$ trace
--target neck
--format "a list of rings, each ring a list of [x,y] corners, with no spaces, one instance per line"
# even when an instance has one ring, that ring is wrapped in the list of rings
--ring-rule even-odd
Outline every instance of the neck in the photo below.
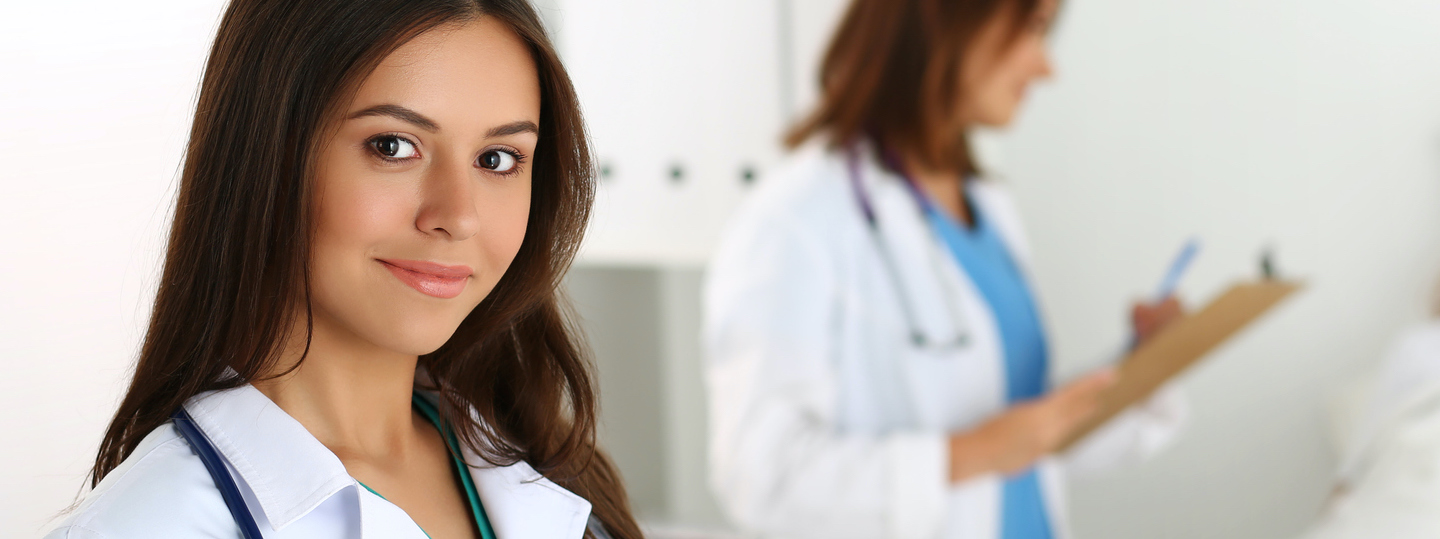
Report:
[[[356,337],[350,332],[340,330],[317,310],[309,351],[305,353],[305,321],[300,319],[294,335],[300,336],[286,346],[278,372],[290,369],[289,373],[252,384],[259,390],[300,423],[323,444],[338,455],[359,455],[381,457],[408,450],[416,428],[411,400],[418,357],[387,350]]]
[[[932,168],[924,165],[922,161],[912,156],[901,159],[906,171],[922,192],[940,209],[959,222],[968,225],[973,224],[965,197],[963,174],[957,170]]]

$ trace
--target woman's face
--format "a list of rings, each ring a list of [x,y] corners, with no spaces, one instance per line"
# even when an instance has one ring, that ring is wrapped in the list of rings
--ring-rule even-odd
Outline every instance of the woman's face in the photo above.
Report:
[[[964,124],[1002,127],[1011,123],[1031,83],[1049,76],[1052,72],[1046,45],[1049,28],[1058,8],[1058,0],[1041,0],[1040,6],[1028,21],[1020,21],[1019,31],[1016,35],[1013,9],[1008,9],[992,19],[981,28],[963,60],[960,113]]]
[[[314,182],[316,225],[311,257],[311,299],[317,333],[362,342],[399,353],[421,355],[439,348],[492,289],[515,257],[526,231],[541,104],[537,71],[527,46],[507,26],[490,16],[474,22],[432,30],[390,53],[364,82],[339,120],[338,129],[320,150]]]

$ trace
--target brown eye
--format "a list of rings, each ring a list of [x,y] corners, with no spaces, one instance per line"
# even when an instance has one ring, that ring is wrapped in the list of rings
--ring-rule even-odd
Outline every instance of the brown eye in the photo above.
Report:
[[[498,150],[490,150],[481,154],[478,159],[478,165],[482,168],[501,173],[508,172],[514,169],[517,163],[517,159],[514,155],[504,151]]]
[[[414,145],[409,141],[397,136],[389,135],[374,138],[370,142],[371,147],[381,156],[390,159],[404,159],[412,157],[417,153]]]

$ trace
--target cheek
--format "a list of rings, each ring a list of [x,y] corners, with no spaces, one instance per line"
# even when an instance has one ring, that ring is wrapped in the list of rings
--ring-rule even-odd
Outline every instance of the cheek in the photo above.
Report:
[[[1018,58],[1011,63],[1010,76],[1018,85],[1027,85],[1046,74],[1048,62],[1048,53],[1044,40],[1040,38],[1026,38],[1019,47]]]
[[[317,255],[316,265],[322,265],[327,261],[317,256],[322,253],[338,254],[337,250],[349,252],[349,257],[360,258],[367,254],[371,246],[378,244],[397,231],[413,227],[414,216],[407,201],[414,194],[396,189],[387,189],[382,185],[358,183],[350,186],[333,186],[320,192],[316,210],[316,226],[315,249]]]
[[[968,112],[967,120],[986,125],[991,125],[1004,122],[1009,110],[1014,106],[1017,100],[1017,89],[1022,87],[1010,66],[1002,64],[994,64],[982,75],[975,77],[968,86],[968,92],[962,105],[963,109]]]
[[[408,182],[395,178],[378,177],[361,164],[346,163],[342,162],[326,167],[315,179],[314,230],[310,257],[311,267],[312,307],[327,314],[333,321],[357,331],[364,327],[363,322],[387,301],[385,293],[388,276],[373,258],[381,254],[376,249],[392,244],[408,230],[414,230],[414,202],[417,194]]]
[[[528,178],[507,180],[507,185],[493,185],[477,194],[477,208],[481,221],[479,248],[490,277],[486,291],[490,289],[506,271],[522,245],[527,228],[530,207],[531,185]]]
[[[1032,81],[1037,77],[1036,58],[1043,58],[1036,55],[1025,46],[1018,50],[1003,63],[999,65],[985,83],[981,92],[988,107],[1008,108],[1015,106],[1021,99]]]

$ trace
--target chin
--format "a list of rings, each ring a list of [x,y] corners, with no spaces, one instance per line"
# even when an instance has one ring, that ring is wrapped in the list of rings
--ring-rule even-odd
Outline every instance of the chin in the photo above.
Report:
[[[994,128],[1004,128],[1010,126],[1015,117],[1016,107],[1011,106],[1005,107],[995,107],[986,115],[982,117],[978,123],[985,127]]]
[[[384,346],[395,352],[407,355],[422,356],[435,352],[447,342],[453,332],[440,338],[430,335],[416,335],[398,336],[391,344]]]
[[[1021,102],[1019,99],[1012,99],[993,96],[980,108],[976,123],[984,127],[993,128],[1006,128],[1013,122]]]
[[[387,324],[383,324],[383,334],[377,334],[370,340],[378,345],[395,352],[410,355],[424,355],[434,352],[444,345],[454,334],[462,320],[448,317],[430,316],[403,316]]]
[[[1011,118],[1007,116],[1008,117],[992,118],[982,118],[975,123],[981,127],[993,129],[1002,129],[1008,127],[1011,122]]]

